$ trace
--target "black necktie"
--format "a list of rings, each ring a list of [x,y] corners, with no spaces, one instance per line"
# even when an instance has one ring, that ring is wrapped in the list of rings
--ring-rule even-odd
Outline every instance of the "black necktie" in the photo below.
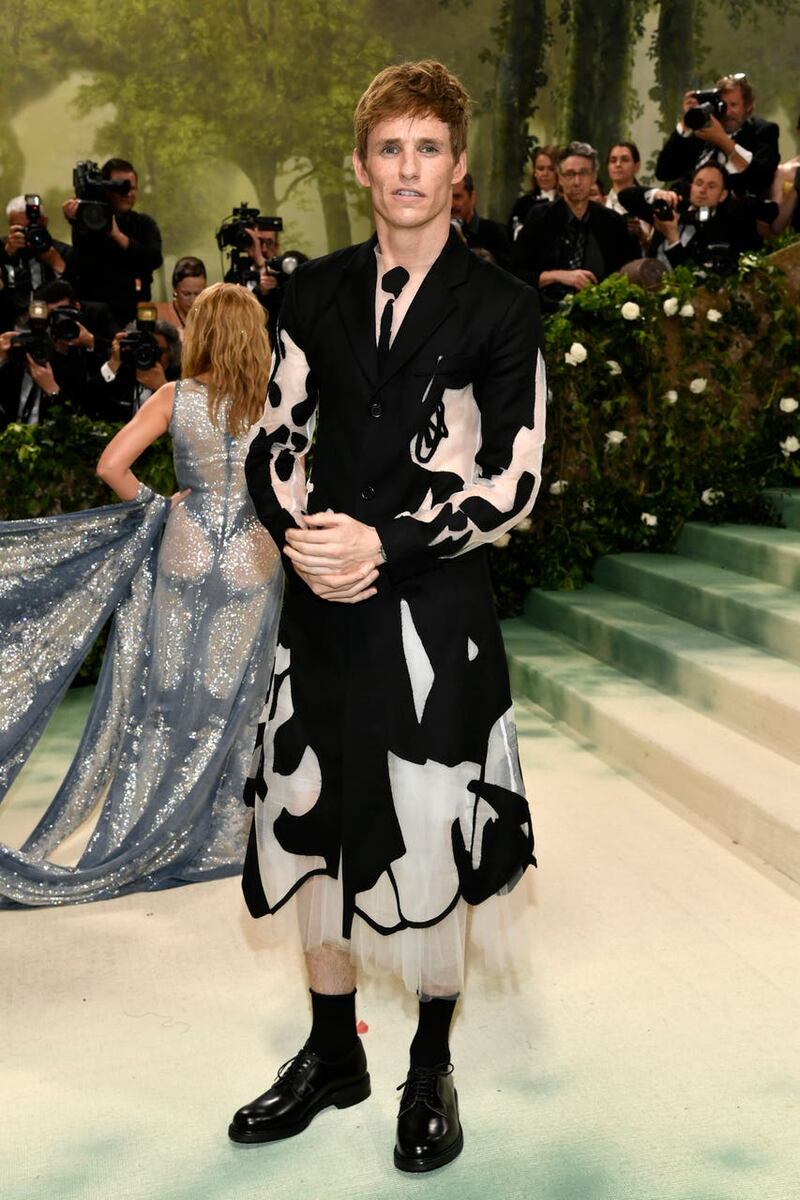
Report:
[[[409,279],[409,274],[404,267],[395,267],[384,274],[381,282],[382,290],[391,294],[391,298],[387,301],[381,316],[378,345],[378,359],[379,367],[382,368],[388,357],[391,339],[394,300],[398,298],[403,288]]]

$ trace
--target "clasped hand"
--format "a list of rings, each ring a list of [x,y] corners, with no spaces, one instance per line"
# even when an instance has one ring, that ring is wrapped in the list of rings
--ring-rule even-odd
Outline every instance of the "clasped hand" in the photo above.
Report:
[[[292,562],[296,572],[316,595],[324,599],[344,603],[356,603],[367,599],[376,593],[375,582],[381,560],[379,539],[376,530],[342,513],[322,512],[300,517],[302,528],[287,530],[285,552]]]

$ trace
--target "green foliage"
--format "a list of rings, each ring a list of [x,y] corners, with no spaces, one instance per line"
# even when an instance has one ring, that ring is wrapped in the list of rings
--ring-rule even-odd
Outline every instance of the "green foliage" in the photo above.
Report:
[[[113,495],[95,473],[95,465],[105,446],[120,427],[78,415],[65,408],[56,408],[47,422],[37,426],[12,424],[0,433],[0,519],[24,519],[92,508],[113,502]],[[141,456],[136,465],[137,476],[156,491],[169,495],[176,490],[169,438],[160,439]]]
[[[800,484],[800,408],[783,412],[780,400],[800,400],[800,315],[786,277],[763,258],[745,256],[739,275],[725,282],[705,279],[701,288],[687,269],[670,274],[659,292],[645,292],[620,275],[582,292],[544,322],[550,398],[542,488],[532,519],[513,531],[505,544],[490,551],[500,613],[519,613],[526,591],[533,585],[562,590],[580,587],[591,575],[592,563],[602,554],[640,550],[670,550],[686,520],[774,522],[775,518],[760,494],[765,485]],[[665,315],[664,303],[670,308],[692,305],[693,315]],[[627,303],[638,306],[636,319],[626,320],[622,310]],[[574,366],[565,356],[582,357]]]

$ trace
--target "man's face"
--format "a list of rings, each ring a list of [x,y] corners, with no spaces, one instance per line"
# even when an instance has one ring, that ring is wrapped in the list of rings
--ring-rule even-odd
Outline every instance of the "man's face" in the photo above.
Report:
[[[110,180],[128,180],[131,185],[130,190],[125,194],[114,192],[109,194],[112,208],[115,213],[122,213],[130,211],[136,202],[138,190],[138,181],[135,172],[112,170]]]
[[[726,112],[721,122],[727,133],[734,133],[742,126],[750,114],[743,97],[741,87],[738,85],[731,89],[723,91],[721,95],[726,104]]]
[[[692,181],[690,192],[690,203],[694,208],[703,207],[714,208],[726,198],[728,193],[724,187],[721,175],[715,168],[707,167],[697,172]]]
[[[268,260],[279,255],[279,236],[277,231],[269,230],[258,231],[261,256]],[[255,247],[251,242],[247,248],[246,253],[254,260],[258,258]],[[201,286],[205,288],[205,283]]]
[[[573,155],[564,160],[559,166],[559,178],[565,199],[574,203],[580,203],[588,200],[596,177],[596,173],[591,160],[579,155]]]
[[[25,208],[20,211],[16,211],[9,214],[8,219],[9,228],[15,226],[27,227],[30,223]],[[48,217],[42,213],[40,220],[40,224],[44,226],[48,225]]]
[[[467,191],[463,179],[454,185],[452,190],[451,213],[452,217],[457,218],[467,225],[472,219],[475,211],[476,201],[476,191]]]
[[[365,162],[354,151],[353,166],[359,184],[370,188],[374,210],[390,227],[398,229],[421,229],[451,211],[453,187],[466,174],[466,154],[462,153],[456,161],[453,157],[449,129],[445,123],[432,116],[416,117],[402,116],[379,122],[369,134]]]
[[[163,334],[156,332],[154,335],[156,342],[161,352],[159,358],[159,362],[163,370],[166,371],[169,365],[170,353],[169,345],[166,338]]]

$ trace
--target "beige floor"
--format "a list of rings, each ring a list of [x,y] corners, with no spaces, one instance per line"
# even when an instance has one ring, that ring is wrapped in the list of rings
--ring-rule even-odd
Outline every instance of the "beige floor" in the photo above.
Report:
[[[519,714],[523,762],[536,822],[540,865],[533,930],[534,968],[520,990],[502,999],[488,982],[474,977],[452,1038],[467,1146],[459,1161],[430,1177],[401,1177],[390,1165],[397,1094],[413,1024],[413,1006],[384,983],[364,982],[358,994],[373,1082],[371,1101],[342,1113],[325,1112],[300,1139],[265,1147],[234,1148],[224,1133],[232,1109],[262,1090],[306,1033],[306,1002],[295,950],[270,948],[262,927],[246,919],[236,880],[72,908],[0,913],[3,1108],[0,1124],[0,1197],[4,1200],[374,1200],[423,1194],[431,1200],[795,1200],[800,1194],[800,944],[798,895],[636,787],[545,721],[527,711]]]

